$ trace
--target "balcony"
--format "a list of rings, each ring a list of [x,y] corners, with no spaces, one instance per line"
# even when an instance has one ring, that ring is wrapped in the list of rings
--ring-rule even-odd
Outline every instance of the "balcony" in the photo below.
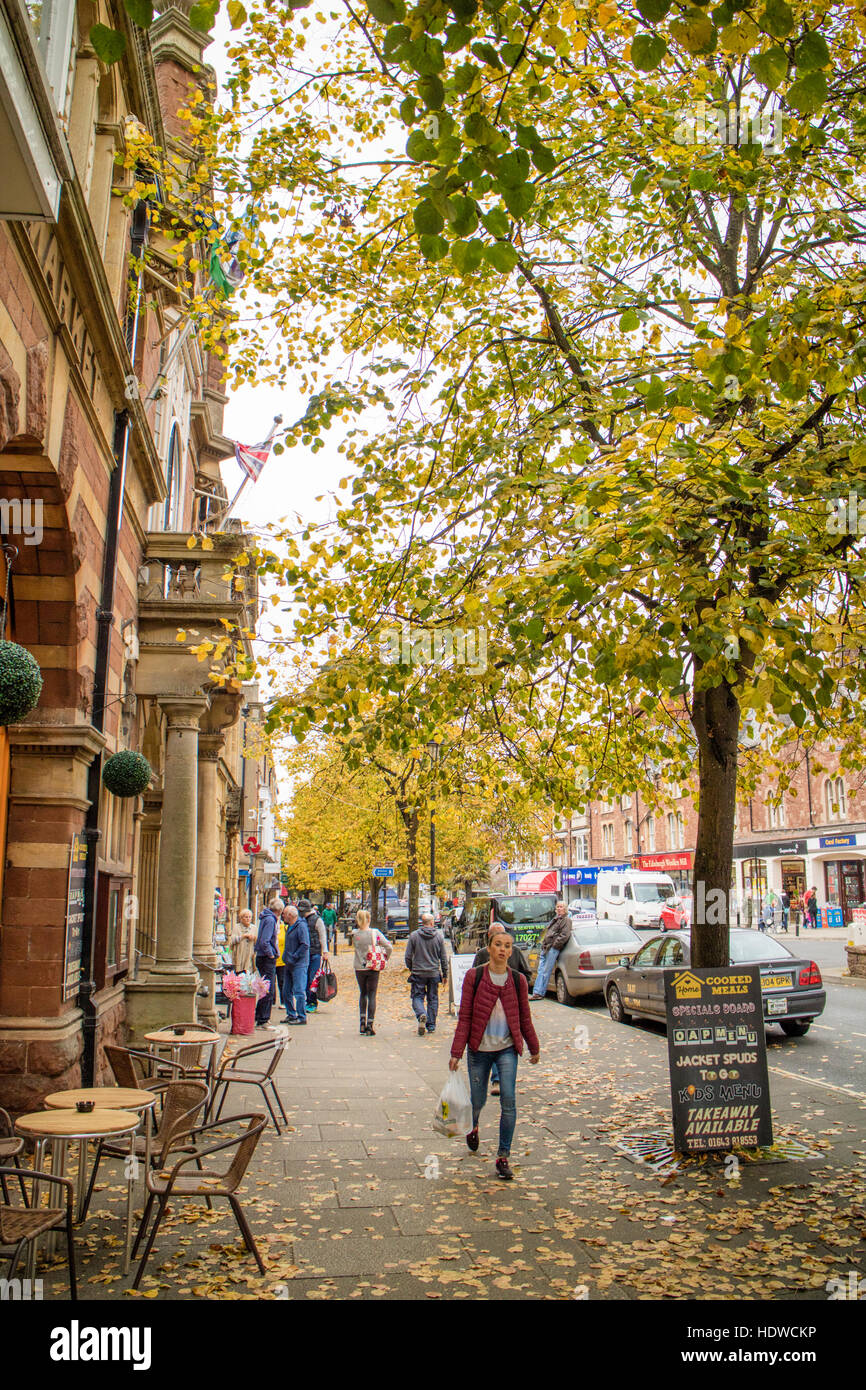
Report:
[[[237,629],[254,630],[258,614],[257,579],[254,570],[244,577],[243,587],[237,587],[232,576],[225,576],[233,560],[244,552],[247,537],[242,533],[211,537],[212,548],[204,551],[199,537],[195,548],[189,548],[190,532],[148,532],[145,557],[138,574],[140,663],[135,686],[138,696],[174,694],[194,695],[211,686],[209,677],[249,649],[250,639],[237,633]],[[215,642],[227,636],[227,624],[233,635],[220,661],[209,656],[200,661],[189,649],[207,641]]]

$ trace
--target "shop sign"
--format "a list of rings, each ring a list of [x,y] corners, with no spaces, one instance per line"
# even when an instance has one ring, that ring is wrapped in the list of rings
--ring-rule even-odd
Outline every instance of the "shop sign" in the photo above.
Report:
[[[78,989],[81,977],[87,847],[83,834],[75,834],[72,838],[70,853],[67,899],[64,962],[64,1000],[74,996]]]
[[[735,845],[733,851],[733,859],[758,859],[770,857],[804,855],[807,850],[807,843],[805,839],[785,841],[778,840]]]
[[[850,834],[848,835],[832,835],[819,837],[819,848],[826,849],[848,847],[856,846],[856,834]]]
[[[769,1146],[773,1141],[760,970],[756,965],[723,969],[689,968],[665,970],[665,985],[669,1063],[675,1151],[684,1154]]]
[[[637,861],[637,867],[643,871],[657,871],[686,870],[692,868],[692,852],[681,852],[652,855],[639,855]]]

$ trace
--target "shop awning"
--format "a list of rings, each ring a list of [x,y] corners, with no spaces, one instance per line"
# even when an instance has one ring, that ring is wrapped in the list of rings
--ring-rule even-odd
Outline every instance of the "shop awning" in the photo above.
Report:
[[[558,874],[556,869],[530,871],[522,874],[516,883],[516,892],[522,894],[545,892],[558,892]]]

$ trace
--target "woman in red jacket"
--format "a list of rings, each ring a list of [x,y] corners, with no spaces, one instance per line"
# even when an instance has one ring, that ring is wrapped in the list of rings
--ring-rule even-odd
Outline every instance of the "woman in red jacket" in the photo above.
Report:
[[[490,940],[488,965],[468,971],[463,984],[458,1021],[451,1050],[450,1070],[457,1071],[466,1043],[474,1126],[465,1139],[471,1151],[476,1152],[479,1146],[478,1119],[487,1099],[488,1080],[494,1061],[499,1067],[501,1108],[498,1155],[496,1161],[497,1176],[506,1181],[514,1177],[509,1162],[511,1144],[516,1122],[516,1077],[518,1056],[522,1054],[524,1041],[529,1045],[531,1063],[538,1063],[540,1048],[533,1025],[525,977],[507,968],[514,941],[507,933],[499,933]]]

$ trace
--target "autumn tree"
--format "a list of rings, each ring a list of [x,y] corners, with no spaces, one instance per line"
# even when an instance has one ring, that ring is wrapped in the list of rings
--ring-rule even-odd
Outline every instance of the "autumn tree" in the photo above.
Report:
[[[376,688],[394,711],[420,694],[412,661],[385,668],[374,654],[379,633],[398,619],[423,632],[484,628],[491,669],[473,685],[453,662],[437,696],[456,719],[470,709],[472,730],[493,734],[521,774],[566,810],[594,791],[697,766],[701,802],[694,877],[725,897],[730,880],[739,737],[744,718],[825,732],[851,720],[862,694],[862,534],[838,518],[837,501],[866,491],[859,394],[863,387],[863,129],[858,107],[863,19],[844,5],[670,6],[655,0],[632,6],[433,3],[407,10],[401,0],[370,0],[366,13],[347,6],[327,48],[274,4],[260,10],[237,48],[230,130],[255,128],[255,139],[222,181],[258,190],[277,231],[249,253],[251,280],[267,298],[261,336],[283,329],[267,360],[276,378],[292,368],[339,421],[348,481],[332,532],[309,528],[293,552],[264,561],[304,600],[295,636],[310,643],[340,625],[340,660],[316,676],[314,693],[281,709],[288,726],[302,733],[323,709],[349,709]],[[694,930],[695,964],[727,960],[726,913]],[[239,373],[264,360],[254,331],[237,360]],[[306,423],[297,437],[321,448],[321,428]],[[423,700],[414,705],[422,727],[432,724]]]

